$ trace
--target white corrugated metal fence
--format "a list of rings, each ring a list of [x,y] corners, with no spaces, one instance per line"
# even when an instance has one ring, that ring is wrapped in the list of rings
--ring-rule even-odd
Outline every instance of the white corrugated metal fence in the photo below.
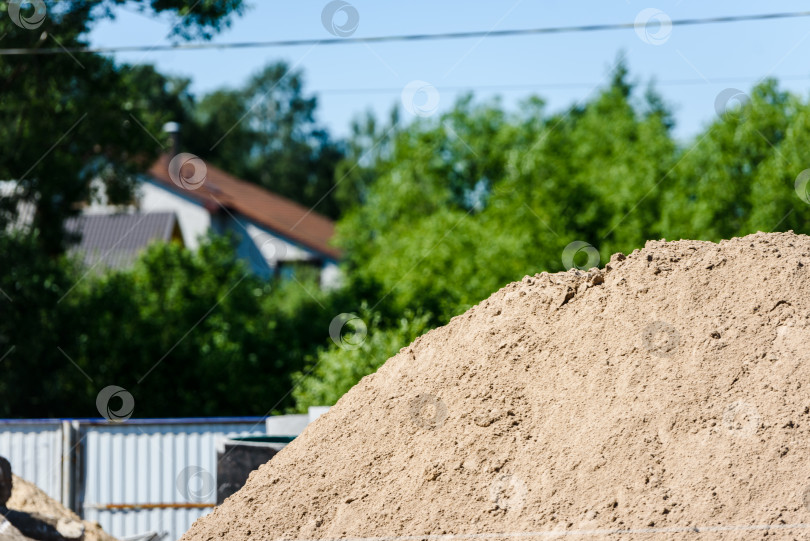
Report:
[[[260,418],[213,418],[209,419],[129,420],[125,424],[94,420],[0,420],[0,455],[8,458],[15,474],[35,483],[50,496],[76,511],[86,519],[98,521],[106,531],[120,538],[151,532],[168,533],[164,539],[177,540],[201,516],[211,511],[216,501],[217,449],[226,438],[235,436],[265,434],[265,421]]]

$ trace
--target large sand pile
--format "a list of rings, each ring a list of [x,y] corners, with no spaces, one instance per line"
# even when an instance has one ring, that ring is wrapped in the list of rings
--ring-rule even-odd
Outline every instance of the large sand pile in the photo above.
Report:
[[[758,234],[716,244],[696,241],[654,242],[626,257],[616,254],[604,270],[537,275],[509,285],[450,323],[418,339],[358,385],[290,445],[252,475],[246,486],[205,518],[198,520],[183,539],[187,541],[331,538],[485,534],[476,538],[505,538],[503,534],[565,532],[584,538],[695,539],[807,538],[810,531],[810,237],[787,234]]]

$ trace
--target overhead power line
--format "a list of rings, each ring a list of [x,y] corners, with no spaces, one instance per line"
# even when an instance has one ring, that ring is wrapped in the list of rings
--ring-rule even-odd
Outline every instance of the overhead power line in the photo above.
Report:
[[[304,39],[221,43],[167,44],[147,46],[143,45],[108,47],[60,47],[38,48],[0,48],[0,55],[39,55],[62,54],[140,52],[186,50],[285,47],[300,46],[417,41],[516,36],[571,33],[603,31],[635,28],[635,22],[623,23],[590,25],[483,31],[456,32],[435,34],[419,34],[367,37],[355,37],[320,39]],[[687,26],[806,17],[810,16],[810,11],[796,12],[672,20],[672,26]]]

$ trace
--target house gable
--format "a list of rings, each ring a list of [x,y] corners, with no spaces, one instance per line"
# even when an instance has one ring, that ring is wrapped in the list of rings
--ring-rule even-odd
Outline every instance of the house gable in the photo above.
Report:
[[[206,179],[195,189],[186,189],[173,182],[169,174],[170,156],[164,155],[149,169],[149,175],[154,183],[189,200],[194,201],[212,214],[227,212],[235,216],[239,216],[291,244],[300,246],[319,255],[322,259],[335,262],[341,258],[341,251],[330,244],[334,234],[334,222],[314,211],[256,185],[229,175],[220,169],[210,165],[206,166]]]
[[[164,155],[141,180],[139,208],[143,211],[150,212],[171,210],[176,213],[187,246],[193,249],[198,246],[200,236],[210,231],[220,234],[233,234],[238,240],[237,255],[248,263],[253,272],[264,277],[281,275],[281,269],[294,264],[308,264],[320,269],[322,285],[329,287],[339,283],[340,276],[337,266],[341,253],[329,243],[334,233],[334,223],[324,216],[255,185],[228,175],[216,167],[207,166],[207,178],[198,189],[185,189],[171,181],[168,169],[169,157]]]

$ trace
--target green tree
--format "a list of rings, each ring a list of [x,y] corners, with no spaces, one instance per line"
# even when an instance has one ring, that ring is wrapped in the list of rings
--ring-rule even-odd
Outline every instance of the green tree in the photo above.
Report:
[[[793,197],[787,179],[779,182],[780,188],[773,193],[773,183],[767,180],[771,199],[762,199],[764,178],[772,175],[768,172],[786,165],[775,163],[786,159],[780,149],[789,133],[793,145],[805,137],[800,134],[801,126],[792,124],[796,118],[806,123],[807,106],[802,104],[798,98],[778,89],[777,82],[770,80],[753,87],[749,99],[739,95],[742,105],[722,112],[709,126],[681,151],[678,166],[667,181],[659,228],[667,238],[689,238],[715,240],[752,232],[751,224],[768,231],[784,224],[778,223],[789,207],[785,202]],[[798,216],[787,223],[799,226]],[[773,206],[776,201],[782,201],[778,209]],[[763,213],[764,207],[771,207],[770,211]],[[797,197],[793,203],[800,203]]]
[[[91,180],[99,178],[106,182],[108,194],[114,203],[129,201],[134,175],[149,165],[157,150],[152,134],[160,134],[160,125],[154,124],[153,104],[144,99],[143,87],[132,83],[138,80],[127,74],[127,69],[98,54],[49,54],[0,57],[0,90],[4,97],[0,105],[0,141],[5,150],[0,157],[0,178],[18,181],[17,190],[5,196],[0,204],[0,230],[16,220],[19,204],[30,204],[32,225],[39,233],[35,238],[49,254],[58,254],[66,248],[63,226],[65,219],[78,211],[77,205],[90,197]],[[30,48],[86,46],[86,34],[95,22],[114,15],[114,8],[125,0],[86,0],[79,2],[61,2],[47,1],[44,20],[34,13],[23,12],[22,17],[34,20],[36,28],[23,28],[12,22],[11,17],[3,17],[0,26],[5,47]],[[209,37],[243,9],[241,0],[204,0],[191,9],[184,0],[143,0],[129,3],[154,13],[174,13],[179,19],[173,31],[178,38]],[[9,4],[0,1],[0,9],[5,14]]]
[[[310,406],[332,405],[363,377],[374,372],[389,358],[399,350],[427,330],[427,317],[408,313],[386,325],[379,313],[371,312],[366,308],[358,314],[365,322],[366,328],[360,337],[347,337],[349,343],[357,344],[359,347],[346,347],[335,343],[321,349],[309,359],[308,369],[293,376],[297,383],[293,391],[297,411],[305,411]]]
[[[0,235],[0,252],[4,261],[3,269],[0,273],[0,385],[0,417],[48,415],[59,416],[58,411],[74,394],[81,382],[75,378],[61,378],[67,361],[57,348],[69,338],[72,328],[63,326],[63,322],[70,322],[73,311],[69,303],[59,303],[60,299],[78,276],[72,263],[63,257],[54,258],[42,251],[36,234],[7,233]]]
[[[187,147],[196,154],[221,167],[231,174],[248,180],[253,174],[250,153],[254,140],[254,135],[247,122],[242,121],[248,113],[247,106],[241,91],[237,90],[221,89],[205,95],[191,108],[191,120],[181,124],[181,147]]]
[[[302,72],[291,69],[284,61],[269,65],[253,76],[242,89],[223,89],[204,96],[195,110],[198,127],[187,131],[190,148],[196,153],[227,171],[263,186],[328,216],[338,217],[339,210],[334,191],[336,166],[343,156],[341,145],[330,138],[328,132],[316,122],[317,98],[305,94]]]
[[[380,123],[371,111],[367,111],[351,122],[350,135],[345,143],[345,155],[336,166],[335,175],[335,200],[343,213],[357,206],[366,203],[370,188],[382,170],[382,166],[387,163],[383,158],[389,156],[392,149],[392,144],[400,122],[398,108],[394,107],[391,111],[388,125]]]
[[[320,291],[314,281],[267,282],[252,275],[237,257],[232,240],[211,236],[193,253],[175,244],[155,244],[145,251],[131,270],[88,273],[69,259],[48,257],[39,249],[35,239],[27,235],[0,236],[2,253],[29,261],[27,267],[15,266],[0,276],[3,316],[0,320],[0,368],[0,415],[8,417],[97,417],[96,396],[109,384],[123,387],[134,396],[137,417],[244,415],[260,415],[292,408],[292,374],[305,368],[307,359],[328,340],[329,324],[334,315],[351,308],[340,294]]]
[[[76,337],[74,359],[94,380],[84,395],[92,398],[102,385],[116,384],[129,389],[137,402],[139,416],[184,415],[188,416],[264,414],[289,407],[292,402],[287,392],[291,386],[290,374],[303,366],[304,356],[327,334],[329,314],[320,310],[318,299],[291,289],[296,283],[284,285],[265,282],[251,275],[236,255],[232,244],[223,238],[213,238],[202,244],[198,252],[192,253],[176,245],[155,245],[146,252],[132,271],[111,273],[88,285],[77,300],[86,316]],[[99,327],[110,333],[101,340],[97,337]],[[323,296],[312,284],[307,284],[314,295]]]
[[[608,86],[589,101],[563,113],[547,114],[542,99],[528,99],[514,114],[505,112],[497,101],[477,104],[468,96],[460,99],[449,113],[414,123],[394,134],[390,151],[378,158],[376,180],[365,189],[364,201],[339,223],[339,241],[348,253],[348,270],[354,278],[377,284],[385,303],[397,310],[424,310],[433,314],[439,324],[481,300],[506,282],[545,270],[562,270],[561,252],[573,240],[587,241],[600,249],[603,262],[613,251],[629,250],[658,235],[656,223],[660,214],[661,185],[675,161],[676,147],[670,135],[669,115],[653,92],[637,103],[622,63]]]

